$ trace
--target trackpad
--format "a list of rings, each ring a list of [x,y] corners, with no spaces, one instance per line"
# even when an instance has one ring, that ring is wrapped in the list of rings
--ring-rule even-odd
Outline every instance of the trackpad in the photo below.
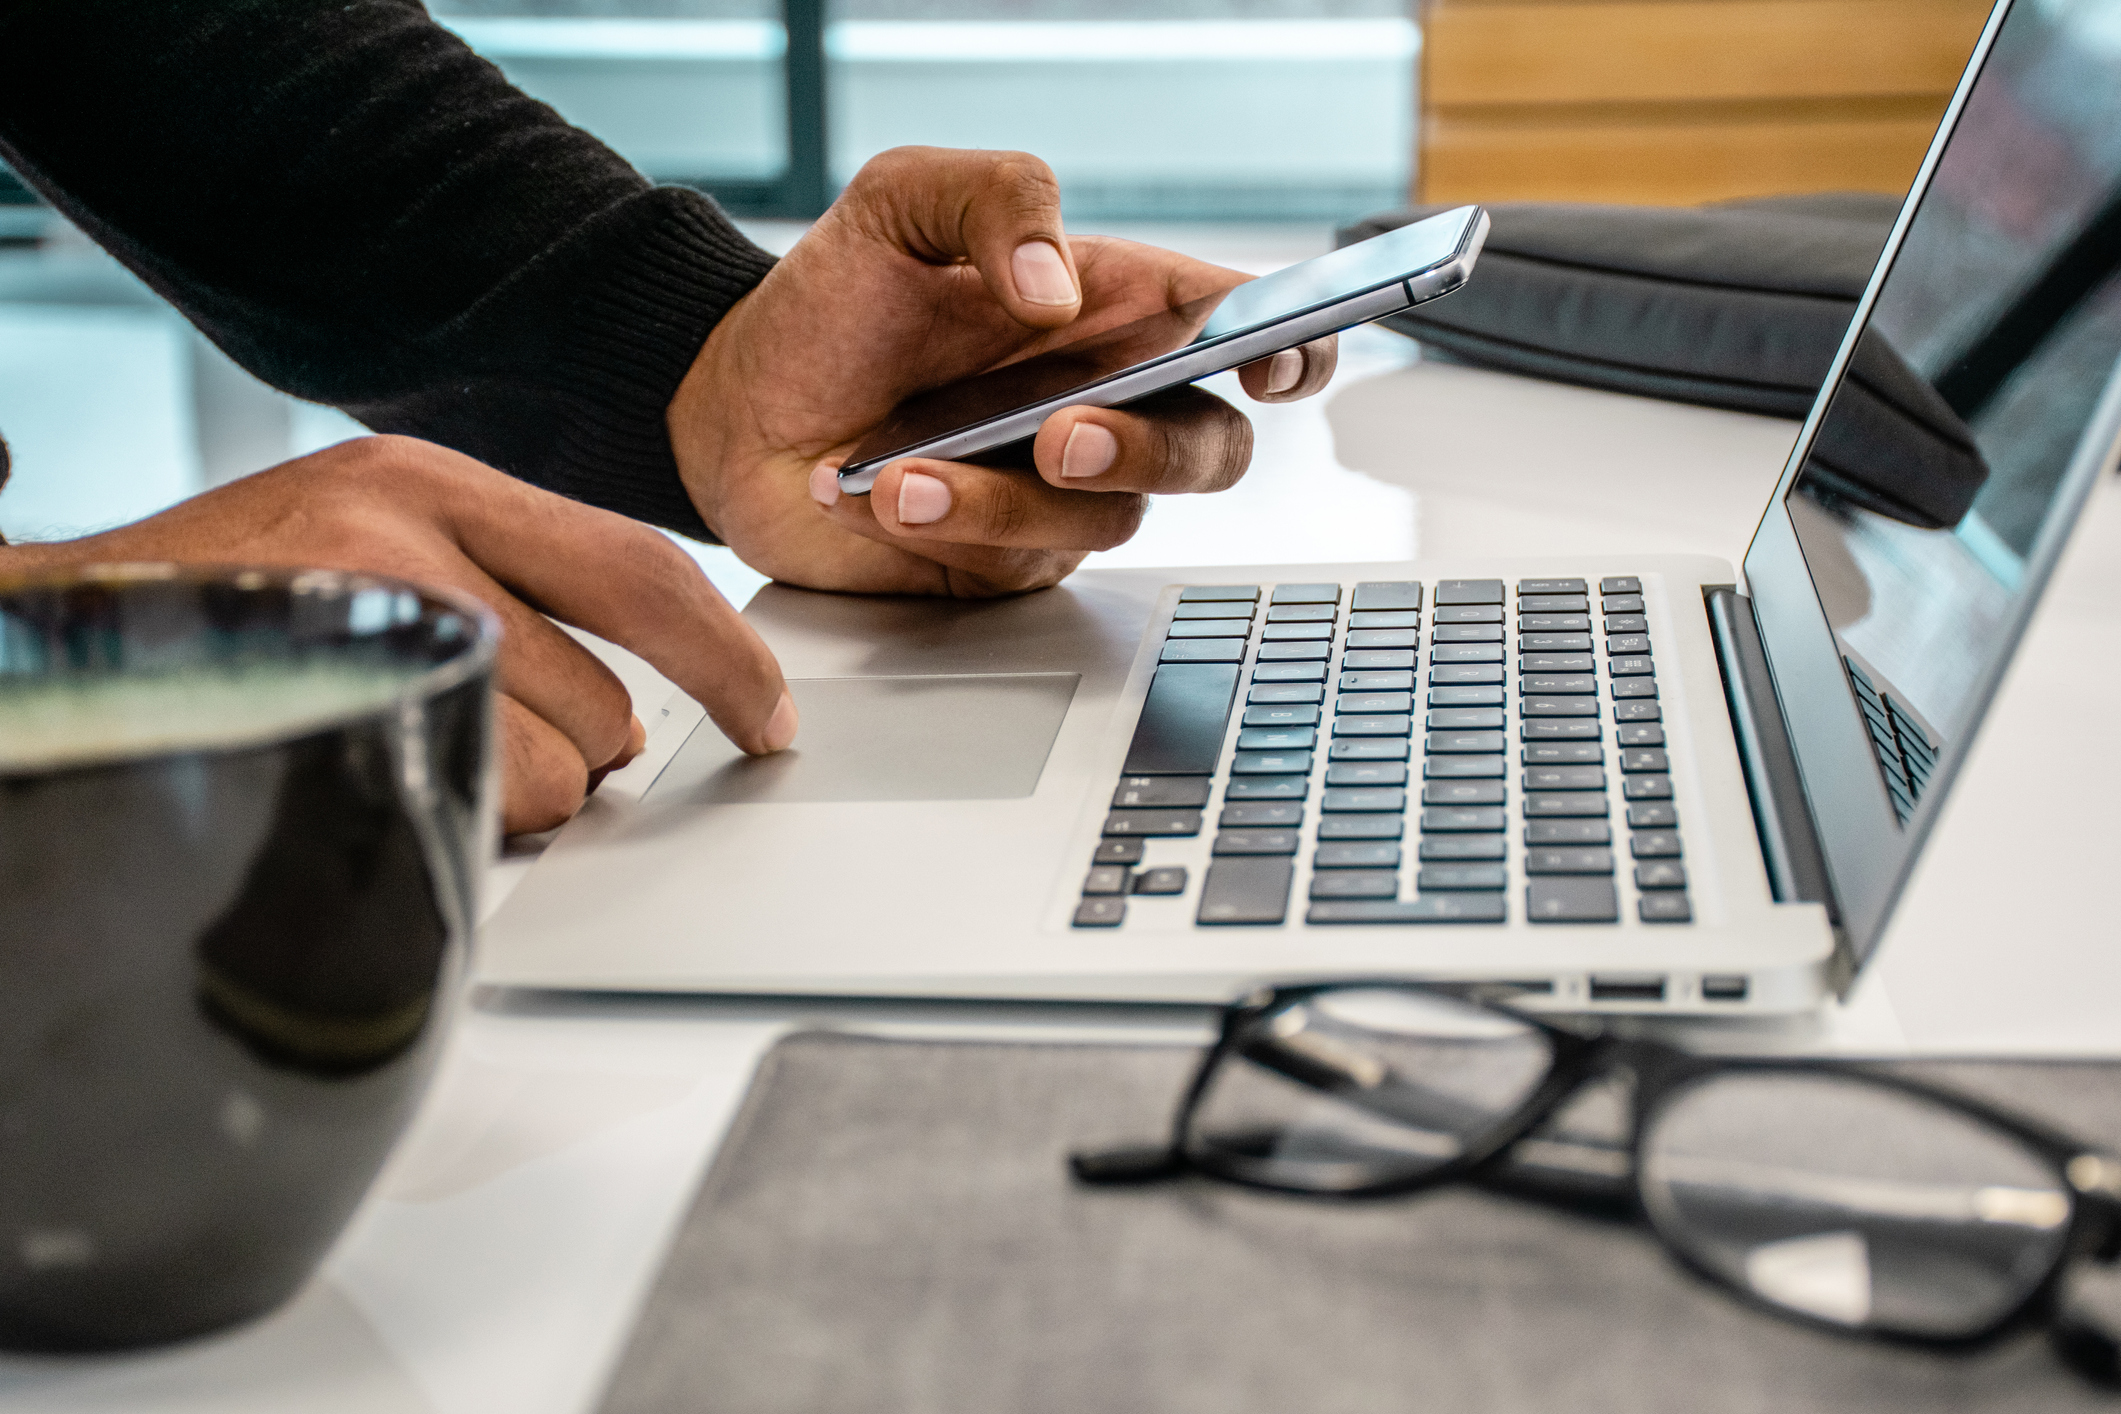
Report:
[[[706,804],[999,799],[1031,796],[1080,678],[1070,673],[796,679],[788,684],[802,719],[794,747],[773,756],[751,759],[730,745],[710,720],[701,721],[646,795],[646,801],[665,805],[685,801]]]

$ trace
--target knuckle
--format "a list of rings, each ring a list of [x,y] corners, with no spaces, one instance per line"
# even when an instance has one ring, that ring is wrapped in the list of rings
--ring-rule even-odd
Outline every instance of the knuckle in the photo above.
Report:
[[[1060,196],[1059,184],[1051,168],[1041,159],[1024,152],[1000,152],[990,157],[989,185],[1011,208],[1019,212],[1042,212],[1057,208]]]

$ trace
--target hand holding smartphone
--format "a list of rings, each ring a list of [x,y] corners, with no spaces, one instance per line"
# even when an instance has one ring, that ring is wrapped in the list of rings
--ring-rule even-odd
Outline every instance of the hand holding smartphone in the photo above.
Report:
[[[838,473],[842,492],[866,493],[885,466],[906,456],[962,461],[1000,452],[1031,439],[1049,414],[1071,406],[1118,407],[1448,294],[1467,280],[1489,228],[1482,209],[1469,205],[1384,234],[1213,295],[908,399],[853,451]]]

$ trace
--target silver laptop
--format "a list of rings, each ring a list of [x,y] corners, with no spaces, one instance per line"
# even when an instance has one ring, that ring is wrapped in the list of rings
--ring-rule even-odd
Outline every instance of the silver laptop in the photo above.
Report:
[[[2020,0],[1991,21],[1738,575],[1716,559],[1583,554],[1549,559],[1081,573],[1057,589],[993,604],[847,598],[769,586],[746,611],[786,668],[804,721],[796,750],[743,759],[683,697],[666,707],[642,759],[612,778],[553,843],[488,927],[479,967],[489,983],[567,989],[1217,1002],[1254,979],[1360,974],[1497,980],[1534,1006],[1728,1014],[1802,1010],[1844,985],[1874,946],[2091,484],[2113,461],[2121,417],[2121,52],[2114,3]]]

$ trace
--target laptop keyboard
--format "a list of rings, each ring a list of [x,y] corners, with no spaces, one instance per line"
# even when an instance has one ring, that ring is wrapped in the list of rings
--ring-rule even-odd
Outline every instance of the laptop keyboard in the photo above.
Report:
[[[1525,888],[1514,904],[1531,923],[1617,924],[1624,908],[1619,871],[1626,869],[1635,916],[1647,923],[1688,923],[1692,916],[1641,581],[1621,575],[1590,584],[1583,579],[1466,580],[1189,586],[1181,592],[1073,921],[1086,929],[1124,926],[1130,896],[1184,895],[1192,884],[1185,867],[1146,864],[1149,840],[1212,834],[1211,861],[1199,886],[1195,922],[1209,926],[1283,924],[1295,907],[1308,925],[1505,923],[1511,915],[1509,851],[1521,849]],[[1308,900],[1292,900],[1299,856],[1312,862]]]

